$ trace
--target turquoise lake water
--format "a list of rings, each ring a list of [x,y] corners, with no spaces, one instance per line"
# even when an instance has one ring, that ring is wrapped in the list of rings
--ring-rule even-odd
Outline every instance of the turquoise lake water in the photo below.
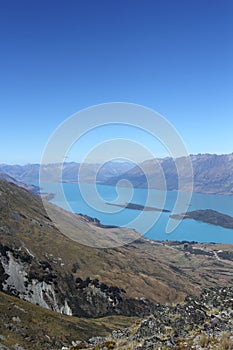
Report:
[[[100,210],[95,209],[84,200],[78,184],[64,183],[62,188],[71,211],[88,215],[99,219],[104,224],[129,227],[135,229],[142,234],[145,221],[150,221],[155,215],[159,215],[158,219],[155,223],[143,236],[153,240],[184,240],[202,242],[233,243],[233,230],[200,222],[190,219],[183,220],[175,230],[169,234],[166,233],[166,226],[168,222],[170,213],[149,211],[145,213],[143,220],[131,222],[139,216],[142,211],[123,208],[119,208],[111,206],[105,203],[117,200],[117,193],[115,187],[109,186],[97,185],[96,187],[99,194],[102,198],[103,202]],[[194,193],[191,200],[189,210],[206,209],[212,209],[233,216],[233,196],[213,195],[200,194]],[[154,199],[153,206],[161,209],[161,200],[164,195],[165,197],[164,209],[172,210],[177,197],[177,192],[165,192],[154,190],[150,190]],[[133,196],[128,200],[128,194],[131,189],[120,187],[121,200],[117,202],[123,204],[126,202],[131,202],[144,205],[147,197],[147,189],[133,189]],[[63,208],[67,209],[67,204],[63,201],[60,189],[61,184],[52,183],[50,184],[40,184],[44,192],[53,192],[56,196],[51,202]],[[95,185],[82,185],[82,190],[91,195],[92,205],[95,204],[95,199],[92,195]],[[105,211],[114,210],[118,210],[118,213],[106,213]]]

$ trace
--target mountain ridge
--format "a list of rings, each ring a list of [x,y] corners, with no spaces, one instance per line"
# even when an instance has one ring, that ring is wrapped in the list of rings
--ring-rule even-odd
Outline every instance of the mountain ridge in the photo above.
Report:
[[[177,173],[176,164],[174,159],[167,157],[167,158],[151,160],[146,161],[136,166],[132,169],[114,178],[109,178],[104,184],[115,186],[120,180],[128,180],[136,188],[147,188],[149,182],[151,187],[162,190],[175,191],[188,191],[192,190],[193,192],[207,194],[221,194],[226,195],[233,194],[233,154],[222,155],[208,154],[199,154],[197,155],[190,155],[190,159],[193,167],[193,178],[190,177],[185,166],[185,157],[181,157],[176,160],[179,164],[180,174]],[[179,188],[179,177],[183,180],[182,188]]]
[[[110,161],[103,165],[99,164],[82,164],[82,176],[79,181],[86,183],[96,183],[107,185],[116,185],[119,181],[124,179],[130,181],[133,186],[137,188],[147,188],[147,178],[153,188],[164,189],[164,185],[168,191],[176,191],[178,190],[189,191],[192,187],[190,176],[187,172],[186,165],[182,166],[182,161],[185,157],[178,158],[177,161],[181,170],[179,175],[184,181],[183,189],[179,189],[178,182],[178,176],[176,166],[174,160],[169,157],[144,161],[146,162],[133,166],[131,162],[116,162]],[[190,155],[190,159],[193,167],[193,174],[194,192],[210,194],[233,194],[233,153],[220,155],[208,153],[204,154]],[[40,164],[28,164],[23,166],[0,164],[0,172],[4,172],[13,177],[18,181],[39,183],[39,178]],[[81,164],[73,162],[63,164],[62,181],[67,182],[78,182],[78,178],[78,174]],[[41,167],[42,182],[48,180],[51,182],[58,180],[54,176],[62,166],[59,164],[48,164]],[[97,172],[97,178],[94,177]],[[165,178],[166,184],[163,183]],[[141,170],[142,167],[145,173]]]

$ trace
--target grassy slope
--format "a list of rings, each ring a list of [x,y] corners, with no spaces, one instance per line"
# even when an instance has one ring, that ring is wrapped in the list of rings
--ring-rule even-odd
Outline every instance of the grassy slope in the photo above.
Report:
[[[11,349],[18,344],[26,349],[35,350],[47,349],[51,350],[60,349],[65,344],[70,344],[72,340],[86,340],[94,335],[105,336],[115,329],[123,328],[132,324],[137,318],[116,316],[97,319],[86,319],[62,315],[18,299],[0,292],[0,335],[4,337],[4,341],[0,339],[0,344],[3,344]]]
[[[132,297],[145,297],[155,301],[166,302],[176,301],[183,298],[185,291],[189,292],[193,287],[188,281],[170,268],[168,261],[163,259],[163,247],[149,251],[150,244],[135,244],[118,248],[108,249],[101,249],[86,247],[61,234],[59,230],[49,221],[47,217],[39,197],[31,194],[13,185],[0,182],[1,197],[0,195],[1,227],[0,231],[1,243],[16,246],[14,247],[26,246],[33,255],[42,260],[48,260],[59,274],[63,275],[67,272],[71,273],[74,263],[78,267],[74,277],[80,277],[84,279],[89,276],[93,278],[97,278],[106,283],[112,285],[116,285],[125,289],[128,295]],[[59,215],[63,215],[64,222],[70,224],[70,229],[82,234],[83,235],[87,234],[96,228],[81,221],[78,217],[63,211],[59,208],[53,206],[54,210],[58,211]],[[61,267],[57,262],[58,257],[65,265]],[[107,229],[99,229],[100,231],[106,233]],[[76,226],[72,223],[75,222]]]
[[[181,249],[164,243],[141,240],[119,248],[100,249],[84,246],[66,237],[51,223],[47,217],[39,197],[31,194],[13,185],[0,181],[0,208],[1,218],[0,237],[2,243],[27,247],[33,255],[42,260],[48,260],[53,267],[61,276],[72,271],[75,263],[77,268],[74,277],[80,277],[84,279],[89,276],[93,278],[98,278],[102,282],[120,287],[125,289],[129,297],[145,297],[155,302],[170,303],[182,300],[186,294],[197,294],[202,286],[210,286],[218,284],[226,285],[232,282],[233,267],[231,262],[227,260],[220,262],[215,256],[211,257],[203,255],[188,255]],[[64,211],[52,205],[53,209],[63,216],[64,222],[70,224],[70,229],[82,235],[99,232],[106,236],[107,229],[99,229],[82,221],[78,216]],[[228,245],[223,249],[233,250],[232,245]],[[59,266],[58,258],[63,262],[65,266]],[[222,249],[220,244],[218,249]]]

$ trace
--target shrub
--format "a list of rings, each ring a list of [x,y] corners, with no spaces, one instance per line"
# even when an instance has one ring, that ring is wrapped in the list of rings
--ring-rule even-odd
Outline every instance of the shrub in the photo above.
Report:
[[[218,350],[232,350],[233,348],[233,342],[230,337],[230,334],[226,333],[222,333],[222,335],[220,339],[220,344],[221,344]]]
[[[210,339],[206,334],[202,333],[199,339],[199,342],[200,346],[205,347],[210,343]]]

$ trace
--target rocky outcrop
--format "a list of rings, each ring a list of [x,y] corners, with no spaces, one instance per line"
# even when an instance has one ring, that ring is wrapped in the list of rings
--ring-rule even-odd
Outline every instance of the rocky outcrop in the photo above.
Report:
[[[190,297],[186,298],[184,303],[173,306],[157,305],[154,311],[150,316],[139,323],[129,328],[113,332],[111,336],[107,338],[98,337],[89,339],[89,341],[85,342],[78,341],[73,343],[72,347],[63,347],[63,350],[88,349],[97,349],[101,350],[112,349],[132,349],[137,350],[170,349],[220,349],[220,344],[222,349],[233,349],[233,316],[232,312],[233,304],[233,288],[227,287],[221,288],[206,289],[201,293],[200,297],[195,299]]]
[[[73,315],[66,298],[63,303],[55,292],[56,279],[57,277],[50,264],[45,261],[39,261],[29,254],[27,251],[23,250],[16,251],[6,246],[0,245],[0,270],[2,271],[2,275],[0,283],[0,290],[12,295],[18,296],[20,298],[48,309],[68,315]]]
[[[101,317],[110,315],[138,316],[142,317],[149,314],[154,307],[153,303],[143,298],[140,299],[127,297],[125,290],[117,287],[118,286],[109,286],[105,283],[101,283],[98,279],[91,280],[90,277],[83,281],[81,278],[77,278],[75,282],[76,282],[76,291],[73,297],[73,314],[77,316],[92,317]]]
[[[100,317],[110,315],[138,316],[142,317],[150,313],[153,307],[153,303],[144,299],[128,298],[125,291],[115,286],[109,286],[105,283],[101,283],[97,278],[93,280],[89,277],[83,280],[79,277],[75,279],[73,274],[61,276],[48,261],[41,261],[36,258],[26,249],[15,250],[6,246],[0,245],[0,263],[1,279],[0,290],[30,302],[63,314],[81,317]],[[74,265],[73,271],[76,269]]]

